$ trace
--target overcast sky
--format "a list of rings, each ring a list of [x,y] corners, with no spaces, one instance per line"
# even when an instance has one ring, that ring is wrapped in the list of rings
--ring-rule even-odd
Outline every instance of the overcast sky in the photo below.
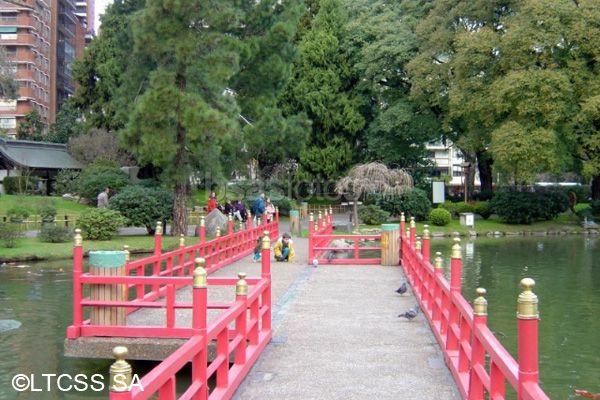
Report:
[[[100,14],[104,13],[104,10],[107,5],[113,2],[113,0],[96,0],[95,3],[95,29],[97,34],[100,24],[99,18]]]

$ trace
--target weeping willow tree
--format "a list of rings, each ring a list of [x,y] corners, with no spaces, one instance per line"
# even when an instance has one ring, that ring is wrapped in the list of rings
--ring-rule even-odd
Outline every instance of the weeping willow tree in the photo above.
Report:
[[[377,162],[372,163],[356,165],[349,171],[347,175],[338,182],[335,189],[337,193],[351,196],[353,199],[353,221],[354,227],[358,228],[358,207],[357,202],[361,195],[368,192],[373,192],[385,195],[395,195],[400,194],[413,187],[413,180],[411,175],[403,169],[390,169],[384,164]]]

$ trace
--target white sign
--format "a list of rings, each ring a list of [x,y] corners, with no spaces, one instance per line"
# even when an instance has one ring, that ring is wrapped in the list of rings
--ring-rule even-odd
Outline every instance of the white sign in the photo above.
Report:
[[[445,182],[441,181],[433,181],[432,184],[432,202],[435,204],[440,203],[444,203],[445,201]]]

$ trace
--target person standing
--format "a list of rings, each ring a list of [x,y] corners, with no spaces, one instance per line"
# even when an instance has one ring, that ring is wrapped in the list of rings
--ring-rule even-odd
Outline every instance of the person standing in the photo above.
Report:
[[[266,199],[265,208],[265,214],[267,221],[267,223],[269,223],[273,220],[273,216],[275,213],[275,208],[270,198],[268,198]]]
[[[262,218],[265,212],[265,194],[263,191],[255,200],[253,204],[252,211],[253,216],[256,218]]]
[[[97,208],[103,209],[108,207],[109,203],[108,197],[109,189],[107,186],[97,197]]]

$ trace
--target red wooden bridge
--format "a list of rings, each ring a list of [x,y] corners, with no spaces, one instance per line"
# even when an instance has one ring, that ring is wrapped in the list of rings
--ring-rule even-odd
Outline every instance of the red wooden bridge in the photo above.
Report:
[[[112,366],[110,399],[146,399],[158,395],[159,399],[230,399],[272,337],[271,312],[270,240],[278,237],[278,215],[272,223],[235,231],[230,220],[228,234],[206,241],[202,225],[199,243],[186,246],[183,242],[178,249],[168,253],[160,253],[160,231],[156,238],[156,250],[153,256],[126,264],[126,276],[94,276],[83,272],[81,236],[76,237],[74,253],[74,322],[67,332],[67,337],[72,340],[82,337],[122,337],[185,338],[186,342],[141,379],[140,386],[121,385],[120,374],[131,380],[131,368],[125,360],[127,354],[123,348],[115,349],[116,362]],[[518,308],[519,340],[519,361],[515,361],[486,326],[487,304],[480,289],[473,309],[460,293],[460,246],[457,241],[452,249],[452,269],[450,283],[444,278],[441,268],[441,258],[437,257],[433,266],[430,262],[428,231],[423,231],[423,239],[416,237],[414,220],[405,231],[404,215],[400,223],[401,261],[403,270],[443,352],[446,363],[453,376],[461,396],[465,399],[505,399],[505,384],[511,385],[518,394],[518,399],[549,399],[539,387],[537,353],[537,299],[531,291],[533,280],[523,279],[524,292],[519,296]],[[125,308],[127,313],[146,308],[166,308],[165,326],[114,326],[92,325],[89,320],[83,320],[84,308]],[[210,277],[211,273],[251,253],[258,238],[266,229],[270,235],[262,241],[261,274],[256,277],[220,278]],[[326,212],[309,227],[309,261],[337,248],[331,248],[333,215]],[[123,301],[97,300],[83,297],[84,285],[116,285],[127,292]],[[381,249],[375,246],[359,247],[359,241],[365,239],[381,239],[380,235],[347,235],[355,244],[352,258],[330,261],[336,264],[376,263],[381,260],[360,258],[360,252]],[[235,301],[228,303],[209,303],[207,291],[216,286],[235,286]],[[192,365],[191,383],[182,395],[176,396],[175,376],[189,361]],[[191,328],[176,325],[176,312],[180,309],[189,309],[193,314]],[[176,294],[179,288],[192,285],[192,303],[178,302]],[[209,322],[208,313],[219,309],[220,314]],[[208,357],[211,343],[215,348],[213,357]]]

